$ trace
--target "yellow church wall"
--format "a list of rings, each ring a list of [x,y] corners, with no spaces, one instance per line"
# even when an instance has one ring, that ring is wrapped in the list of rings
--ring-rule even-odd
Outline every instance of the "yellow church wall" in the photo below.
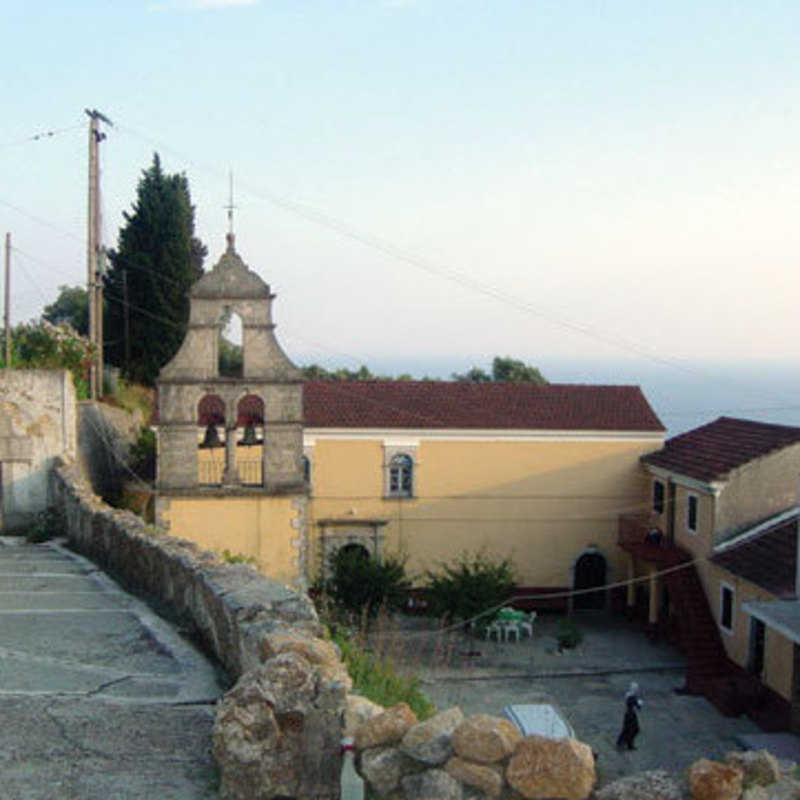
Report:
[[[387,438],[393,451],[407,451],[414,456],[414,498],[384,498],[386,452],[383,438],[310,438],[312,463],[309,531],[312,541],[312,574],[319,574],[319,519],[386,519],[384,552],[402,552],[408,555],[407,568],[419,584],[426,571],[464,552],[482,549],[498,557],[512,556],[521,586],[563,586],[572,584],[572,568],[577,557],[589,547],[596,547],[607,558],[610,578],[624,576],[623,554],[616,545],[618,514],[644,510],[648,507],[647,480],[639,466],[639,456],[658,448],[661,439],[538,440],[444,439],[408,437],[409,447],[397,446],[402,436]]]
[[[226,550],[232,555],[241,555],[254,558],[260,570],[277,580],[291,585],[302,580],[299,541],[299,531],[294,527],[302,513],[297,502],[305,499],[286,496],[246,496],[200,497],[159,497],[160,514],[159,521],[167,525],[171,534],[195,542],[201,547],[221,554]]]

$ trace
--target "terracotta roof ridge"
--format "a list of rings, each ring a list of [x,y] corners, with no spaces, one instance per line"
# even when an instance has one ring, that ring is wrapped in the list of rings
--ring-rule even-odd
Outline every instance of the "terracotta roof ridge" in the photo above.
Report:
[[[768,429],[789,431],[800,434],[800,426],[792,426],[779,423],[765,422],[763,421],[722,415],[712,422],[706,424],[712,424],[715,422],[730,422],[748,425],[764,429]]]
[[[365,385],[402,385],[429,384],[485,388],[494,386],[513,387],[542,388],[554,387],[573,388],[634,389],[641,390],[641,385],[633,383],[625,384],[562,382],[555,382],[539,383],[531,381],[491,381],[483,382],[463,381],[433,378],[427,379],[417,379],[373,378],[352,380],[340,379],[311,378],[305,379],[305,383],[324,384]]]

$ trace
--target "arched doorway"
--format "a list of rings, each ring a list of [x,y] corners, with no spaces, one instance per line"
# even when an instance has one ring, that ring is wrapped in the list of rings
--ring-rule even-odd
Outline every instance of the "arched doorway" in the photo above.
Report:
[[[597,551],[587,551],[580,556],[575,563],[573,588],[577,592],[584,592],[573,596],[573,608],[577,610],[597,610],[604,609],[606,605],[606,593],[604,588],[592,593],[583,590],[606,586],[607,565],[605,557]]]

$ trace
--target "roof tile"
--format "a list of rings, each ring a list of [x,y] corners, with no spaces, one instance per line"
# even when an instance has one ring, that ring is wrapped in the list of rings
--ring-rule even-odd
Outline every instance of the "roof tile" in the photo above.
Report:
[[[778,597],[794,596],[795,592],[795,580],[797,560],[797,543],[798,521],[796,516],[792,519],[767,530],[755,538],[747,540],[711,557],[712,562],[737,575],[765,589]]]
[[[667,440],[661,450],[643,457],[644,463],[700,480],[709,481],[722,478],[734,469],[756,459],[800,441],[800,428],[727,417],[721,417],[712,422]]]
[[[465,382],[423,381],[357,381],[351,382],[307,381],[303,387],[305,426],[312,428],[483,429],[634,431],[660,432],[665,429],[638,387],[555,384],[544,385],[495,383],[477,384]]]

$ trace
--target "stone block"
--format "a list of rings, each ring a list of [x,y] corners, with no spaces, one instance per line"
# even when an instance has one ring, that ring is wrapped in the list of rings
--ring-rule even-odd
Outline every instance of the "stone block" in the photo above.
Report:
[[[725,763],[738,767],[743,770],[743,784],[746,788],[756,784],[764,786],[778,781],[781,777],[780,767],[776,758],[769,751],[763,750],[731,751],[725,755]]]
[[[554,740],[536,736],[527,736],[520,740],[507,767],[505,777],[510,786],[524,798],[562,798],[566,800],[584,800],[591,792],[596,780],[594,758],[590,746],[573,739]]]
[[[356,750],[361,750],[384,745],[389,745],[399,742],[410,728],[418,722],[417,716],[406,703],[400,703],[388,709],[367,721],[356,731],[355,742]]]
[[[461,783],[474,788],[478,790],[488,797],[500,797],[504,785],[503,768],[499,765],[492,765],[480,764],[463,759],[456,756],[448,760],[445,765],[446,772]]]
[[[418,761],[432,765],[444,764],[453,754],[452,739],[453,731],[462,723],[464,718],[460,708],[453,707],[411,727],[404,735],[400,745],[401,750]]]
[[[406,800],[462,800],[463,794],[461,784],[442,769],[430,769],[418,774],[406,776],[401,779],[401,784]]]
[[[483,714],[476,714],[464,720],[454,731],[452,741],[454,750],[460,758],[483,763],[494,763],[509,757],[522,736],[516,726],[507,719]]]
[[[690,789],[695,800],[738,800],[743,790],[742,782],[744,773],[741,768],[703,758],[695,762],[689,767],[687,775]]]

